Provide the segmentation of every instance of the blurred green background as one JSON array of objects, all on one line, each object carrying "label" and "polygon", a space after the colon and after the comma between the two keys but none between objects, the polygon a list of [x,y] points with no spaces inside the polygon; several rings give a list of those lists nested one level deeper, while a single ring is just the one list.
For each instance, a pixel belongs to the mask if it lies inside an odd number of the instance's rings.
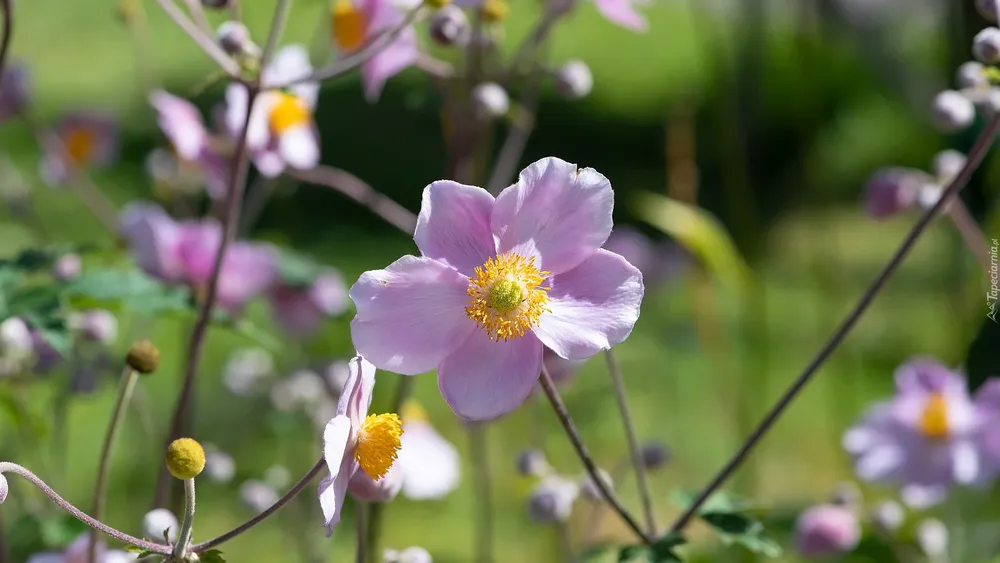
[{"label": "blurred green background", "polygon": [[[634,34],[605,22],[587,1],[555,31],[549,57],[553,63],[580,57],[594,70],[595,92],[582,102],[564,102],[547,89],[523,164],[551,154],[605,173],[617,191],[616,221],[636,224],[635,195],[643,191],[690,196],[724,222],[753,272],[755,283],[739,301],[702,268],[681,268],[665,286],[649,289],[633,336],[617,348],[641,439],[666,442],[674,453],[670,465],[650,477],[659,521],[664,526],[677,512],[667,498],[675,488],[696,489],[706,482],[827,338],[902,239],[915,215],[876,224],[863,215],[860,200],[864,181],[877,166],[895,164],[927,168],[935,151],[971,145],[974,131],[948,139],[928,125],[929,99],[952,80],[952,69],[967,58],[971,34],[984,25],[967,2],[855,2],[828,0],[718,2],[651,0],[648,33]],[[794,508],[824,499],[851,472],[839,436],[872,400],[890,394],[892,369],[913,354],[929,354],[957,366],[985,315],[982,274],[948,223],[934,224],[857,328],[729,486],[767,506]],[[198,91],[212,70],[210,62],[152,3],[147,1],[149,66],[142,64],[141,47],[111,0],[17,1],[13,56],[30,66],[37,114],[47,121],[70,109],[104,108],[122,118],[124,141],[121,163],[92,178],[116,204],[152,196],[142,161],[163,139],[146,99],[151,83],[196,100],[206,111],[222,98],[220,86]],[[317,114],[323,142],[323,162],[349,170],[414,211],[422,188],[444,174],[445,154],[440,132],[440,101],[426,78],[413,69],[392,80],[378,104],[365,104],[356,75],[323,88]],[[221,446],[237,459],[237,479],[229,486],[201,486],[196,540],[227,530],[252,515],[238,499],[238,484],[282,463],[297,478],[320,454],[320,440],[311,422],[266,412],[266,399],[233,398],[220,383],[221,370],[232,349],[254,345],[248,338],[215,328],[209,336],[198,381],[195,438]],[[351,201],[322,187],[281,182],[251,236],[285,243],[341,270],[348,281],[415,249],[411,241]],[[164,353],[159,373],[141,382],[141,395],[115,459],[107,522],[134,533],[150,504],[162,440],[180,381],[189,319],[136,319],[123,312],[119,352],[137,337],[150,337]],[[532,482],[513,471],[517,453],[532,444],[542,444],[556,468],[573,476],[582,470],[550,411],[530,405],[488,428],[488,456],[494,483],[496,561],[557,561],[560,543],[554,531],[527,520],[526,501]],[[0,456],[32,467],[72,501],[88,507],[103,433],[116,388],[108,376],[97,394],[72,399],[66,457],[53,454],[50,433],[0,432]],[[28,179],[40,229],[0,214],[0,256],[50,242],[94,242],[111,249],[114,240],[69,192],[44,188],[37,177],[38,147],[20,122],[0,126],[0,149]],[[224,547],[228,561],[343,561],[353,557],[354,533],[350,514],[331,540],[324,537],[312,486],[292,507]],[[385,546],[422,545],[443,563],[472,561],[475,497],[471,469],[466,462],[461,489],[443,501],[418,504],[399,498],[386,508]],[[598,464],[611,469],[627,450],[603,361],[596,357],[563,395]],[[349,356],[349,314],[330,324],[313,342],[284,342],[276,359],[283,374],[313,359]],[[296,1],[285,41],[311,44],[315,63],[329,58],[325,2]],[[418,377],[416,391],[438,429],[467,455],[470,440],[439,396],[433,374]],[[1000,236],[991,208],[998,169],[992,156],[964,195],[989,237]],[[12,478],[12,493],[1,514],[10,538],[13,518],[25,510],[48,510],[34,490]],[[505,33],[508,50],[530,30],[540,10],[533,2],[514,0]],[[50,431],[56,380],[21,389],[33,413]],[[246,20],[258,39],[266,33],[274,2],[243,1]],[[570,530],[575,541],[583,541],[591,507],[580,504]],[[606,514],[598,538],[628,539],[627,530]],[[388,404],[397,378],[380,372],[375,402]],[[624,502],[638,514],[635,483],[627,478],[618,488]],[[718,548],[707,560],[748,560],[738,548]],[[264,306],[253,306],[248,316],[267,331],[273,330]],[[694,530],[701,550],[714,549],[711,538]],[[698,173],[685,185],[682,166],[694,163]],[[891,490],[866,490],[870,501],[891,496]]]}]

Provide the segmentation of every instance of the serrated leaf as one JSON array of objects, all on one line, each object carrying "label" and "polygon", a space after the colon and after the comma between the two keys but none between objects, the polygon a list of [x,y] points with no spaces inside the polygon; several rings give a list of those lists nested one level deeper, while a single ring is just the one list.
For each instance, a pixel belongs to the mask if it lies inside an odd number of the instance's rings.
[{"label": "serrated leaf", "polygon": [[225,563],[225,559],[223,557],[223,553],[219,550],[213,549],[199,554],[199,563]]},{"label": "serrated leaf", "polygon": [[[1000,329],[1000,324],[991,317],[984,320],[975,338],[971,344],[966,358],[965,367],[968,385],[970,392],[975,392],[988,379],[992,377],[1000,377]],[[998,315],[1000,321],[1000,304],[997,307]]]}]

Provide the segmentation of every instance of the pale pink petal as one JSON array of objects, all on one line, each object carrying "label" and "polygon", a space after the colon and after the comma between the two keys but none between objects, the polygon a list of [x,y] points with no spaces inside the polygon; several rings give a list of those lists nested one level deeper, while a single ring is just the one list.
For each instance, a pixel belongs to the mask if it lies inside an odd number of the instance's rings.
[{"label": "pale pink petal", "polygon": [[376,481],[369,476],[363,471],[356,471],[348,484],[348,492],[356,499],[363,502],[389,502],[397,496],[403,485],[403,470],[397,460],[390,468],[385,476]]},{"label": "pale pink petal", "polygon": [[375,382],[376,367],[361,356],[356,356],[348,362],[348,378],[338,401],[337,413],[348,417],[356,432],[367,415],[372,399],[372,393]]},{"label": "pale pink petal", "polygon": [[198,159],[201,152],[207,141],[207,132],[202,118],[197,108],[188,101],[161,90],[156,90],[150,94],[149,101],[158,113],[158,124],[171,143],[180,158],[190,161]]},{"label": "pale pink petal", "polygon": [[246,116],[248,97],[246,88],[239,84],[231,84],[226,91],[226,125],[229,135],[236,139],[242,134],[245,123],[247,126],[246,141],[248,149],[252,151],[260,150],[268,145],[270,138],[269,116],[271,109],[278,99],[278,93],[271,91],[266,91],[258,95],[254,103],[249,122],[246,122]]},{"label": "pale pink petal", "polygon": [[460,458],[456,447],[446,440],[427,422],[420,420],[405,422],[401,439],[402,443],[396,464],[404,469],[402,487],[403,495],[412,500],[439,499],[456,489],[460,480]]},{"label": "pale pink petal", "polygon": [[532,391],[538,380],[542,365],[543,345],[530,331],[522,337],[504,341],[491,341],[484,330],[475,330],[457,350],[443,360],[438,368],[438,385],[443,397],[458,417],[469,420],[490,420],[512,411],[522,404]]},{"label": "pale pink petal", "polygon": [[639,12],[634,9],[632,0],[594,0],[596,6],[598,10],[605,18],[614,23],[635,31],[645,31],[647,28],[647,21]]},{"label": "pale pink petal", "polygon": [[250,299],[266,291],[275,281],[277,274],[276,258],[269,247],[243,242],[235,242],[228,246],[220,271],[217,290],[217,298],[220,306],[233,312],[238,310]]},{"label": "pale pink petal", "polygon": [[351,455],[344,457],[334,477],[333,475],[322,480],[319,486],[319,499],[323,514],[327,537],[331,536],[335,527],[341,521],[341,512],[346,496],[347,488],[351,478],[358,470],[358,463]]},{"label": "pale pink petal", "polygon": [[325,425],[323,436],[323,455],[332,477],[337,478],[343,459],[348,456],[348,448],[356,431],[352,426],[350,417],[338,414]]},{"label": "pale pink petal", "polygon": [[[309,76],[312,72],[312,66],[307,48],[300,44],[290,44],[283,47],[275,53],[274,57],[266,69],[262,72],[261,79],[265,87],[277,87]],[[315,97],[305,100],[312,107],[315,103]]]},{"label": "pale pink petal", "polygon": [[281,174],[285,168],[285,161],[276,149],[267,148],[251,152],[251,157],[255,166],[262,176],[269,178],[275,178]]},{"label": "pale pink petal", "polygon": [[497,197],[491,220],[492,230],[497,238],[497,254],[513,252],[525,257],[535,257],[537,267],[553,274],[560,274],[577,266],[603,245],[611,232],[614,194],[607,178],[590,168],[580,169],[575,165],[554,157],[548,157],[535,162],[522,171],[516,184],[506,189]]},{"label": "pale pink petal", "polygon": [[495,199],[484,189],[447,180],[441,180],[431,184],[423,190],[421,207],[413,239],[423,255],[445,262],[466,276],[472,276],[476,267],[482,265],[496,253],[490,223],[490,216]]},{"label": "pale pink petal", "polygon": [[120,220],[120,233],[128,240],[137,263],[147,273],[164,281],[175,282],[180,280],[182,272],[180,258],[178,251],[179,231],[177,223],[158,205],[144,202],[136,202],[128,205],[123,209]]},{"label": "pale pink petal", "polygon": [[[415,30],[412,26],[407,26],[392,42],[362,65],[361,73],[366,99],[370,102],[377,101],[385,82],[390,78],[415,63],[419,54],[419,46]],[[388,0],[371,0],[367,5],[366,15],[369,19],[369,34],[373,36],[381,32],[395,28],[403,22],[406,16]]]},{"label": "pale pink petal", "polygon": [[638,317],[644,289],[640,272],[620,256],[605,250],[599,250],[573,270],[550,278],[549,303],[550,312],[543,314],[534,330],[539,339],[561,357],[571,360],[586,359],[623,341],[631,332]]},{"label": "pale pink petal", "polygon": [[283,160],[292,168],[303,170],[313,169],[319,162],[320,156],[318,141],[318,134],[311,124],[307,124],[293,127],[282,133],[278,139],[278,151]]},{"label": "pale pink petal", "polygon": [[198,222],[189,221],[178,224],[178,253],[183,271],[187,281],[192,284],[199,285],[207,283],[210,279],[214,266],[215,258],[222,236],[221,227],[218,222],[210,219]]},{"label": "pale pink petal", "polygon": [[370,271],[363,274],[350,290],[349,294],[356,306],[357,314],[351,324],[352,339],[358,351],[378,368],[413,376],[434,369],[445,357],[459,346],[475,328],[475,324],[466,314],[468,278],[444,263],[428,258],[404,256],[383,270]]}]

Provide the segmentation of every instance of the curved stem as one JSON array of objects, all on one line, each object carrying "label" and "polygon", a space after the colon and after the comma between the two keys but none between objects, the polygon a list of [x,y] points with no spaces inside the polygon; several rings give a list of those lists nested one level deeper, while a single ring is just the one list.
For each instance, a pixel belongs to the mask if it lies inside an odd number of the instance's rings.
[{"label": "curved stem", "polygon": [[241,70],[239,65],[218,46],[211,37],[198,28],[176,5],[173,0],[156,0],[166,14],[211,58],[228,74],[233,77],[239,77]]},{"label": "curved stem", "polygon": [[12,37],[13,29],[13,8],[10,0],[0,0],[0,9],[3,13],[4,19],[2,30],[2,39],[0,39],[0,77],[2,77],[5,69]]},{"label": "curved stem", "polygon": [[328,166],[320,165],[309,170],[291,170],[285,171],[289,176],[301,181],[328,187],[340,192],[368,208],[387,222],[408,234],[412,234],[415,228],[417,218],[415,214],[395,201],[379,192],[359,178],[344,170]]},{"label": "curved stem", "polygon": [[651,498],[647,481],[645,467],[643,460],[641,447],[637,438],[624,387],[622,374],[611,349],[607,349],[604,354],[613,385],[616,399],[621,415],[629,447],[630,455],[634,470],[646,521],[648,533],[655,536],[657,530],[655,520]]},{"label": "curved stem", "polygon": [[230,531],[210,540],[194,545],[190,551],[197,553],[201,553],[220,545],[238,536],[252,528],[280,509],[300,493],[326,466],[325,460],[321,458],[295,485],[272,505],[243,524]]},{"label": "curved stem", "polygon": [[189,478],[184,480],[184,486],[185,498],[183,518],[176,542],[174,546],[173,553],[174,558],[179,559],[187,553],[193,532],[193,523],[196,506],[196,499],[195,482],[194,478]]},{"label": "curved stem", "polygon": [[985,157],[1000,127],[1000,113],[989,120],[970,152],[965,166],[946,188],[937,203],[922,215],[894,254],[829,340],[769,411],[739,449],[699,494],[685,512],[681,514],[671,527],[671,532],[679,532],[691,521],[711,495],[723,485],[775,423],[846,337],[909,253],[927,227],[943,208],[964,186]]},{"label": "curved stem", "polygon": [[615,496],[601,476],[587,449],[578,433],[566,407],[548,373],[547,369],[543,366],[540,376],[540,383],[569,439],[592,481],[608,504],[645,544],[652,545],[652,540],[643,531],[641,527]]},{"label": "curved stem", "polygon": [[286,25],[290,9],[292,4],[291,0],[278,0],[272,22],[271,27],[261,59],[261,69],[266,68],[276,51],[279,42]]},{"label": "curved stem", "polygon": [[167,555],[171,554],[171,546],[150,542],[130,535],[110,527],[88,515],[64,499],[50,487],[40,478],[23,466],[10,462],[0,462],[0,474],[11,473],[22,477],[31,483],[61,508],[82,522],[116,540],[145,550],[160,554]]},{"label": "curved stem", "polygon": [[[181,437],[186,416],[189,409],[198,365],[212,312],[218,293],[219,279],[225,255],[238,227],[238,221],[249,165],[249,156],[247,148],[247,131],[255,102],[260,90],[256,85],[247,85],[248,96],[246,113],[232,163],[231,178],[226,207],[222,219],[222,236],[215,254],[213,266],[205,297],[192,330],[187,349],[185,375],[180,393],[174,409],[170,432],[164,445],[164,455],[170,442]],[[164,505],[171,481],[165,463],[162,462],[156,490],[155,504],[159,507]]]},{"label": "curved stem", "polygon": [[[113,448],[118,433],[125,419],[128,405],[139,374],[126,365],[123,372],[119,389],[112,415],[102,447],[94,493],[92,514],[95,519],[100,520],[106,500],[106,491]],[[88,552],[88,562],[93,563],[97,560],[97,542],[96,531],[92,531],[90,535],[90,544]]]}]

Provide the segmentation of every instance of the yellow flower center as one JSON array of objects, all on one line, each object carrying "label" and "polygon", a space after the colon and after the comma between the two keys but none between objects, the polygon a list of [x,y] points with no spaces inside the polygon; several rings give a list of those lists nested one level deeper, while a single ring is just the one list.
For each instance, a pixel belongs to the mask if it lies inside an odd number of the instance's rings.
[{"label": "yellow flower center", "polygon": [[509,6],[505,0],[485,0],[482,5],[482,15],[485,20],[489,22],[497,22],[502,21],[507,17],[509,10]]},{"label": "yellow flower center", "polygon": [[522,336],[537,324],[542,313],[549,310],[545,306],[549,299],[546,293],[549,287],[539,287],[549,272],[538,270],[534,264],[534,257],[526,258],[514,253],[507,253],[487,260],[485,264],[475,269],[475,275],[469,278],[468,294],[472,299],[466,310],[468,317],[476,322],[479,327],[485,329],[491,340],[499,341]]},{"label": "yellow flower center", "polygon": [[404,423],[414,421],[428,421],[428,415],[424,408],[419,403],[409,398],[404,404],[402,408],[402,419]]},{"label": "yellow flower center", "polygon": [[948,407],[946,399],[942,393],[937,392],[931,394],[924,407],[919,424],[920,432],[926,437],[932,439],[939,439],[947,437],[949,432],[948,417]]},{"label": "yellow flower center", "polygon": [[280,135],[289,129],[309,122],[310,118],[310,112],[308,107],[304,101],[298,97],[287,93],[282,92],[277,94],[280,97],[270,110],[269,119],[269,125],[273,134]]},{"label": "yellow flower center", "polygon": [[96,143],[94,132],[86,128],[78,127],[69,130],[65,133],[63,141],[67,157],[72,165],[80,165],[86,163],[89,159]]},{"label": "yellow flower center", "polygon": [[358,440],[355,452],[355,457],[361,468],[368,476],[377,481],[386,475],[397,457],[397,453],[401,446],[402,425],[399,416],[393,412],[379,415],[368,415],[358,432]]},{"label": "yellow flower center", "polygon": [[363,45],[367,37],[367,23],[365,15],[351,0],[336,0],[332,10],[331,19],[331,32],[334,39],[342,51],[349,52],[355,51]]}]

